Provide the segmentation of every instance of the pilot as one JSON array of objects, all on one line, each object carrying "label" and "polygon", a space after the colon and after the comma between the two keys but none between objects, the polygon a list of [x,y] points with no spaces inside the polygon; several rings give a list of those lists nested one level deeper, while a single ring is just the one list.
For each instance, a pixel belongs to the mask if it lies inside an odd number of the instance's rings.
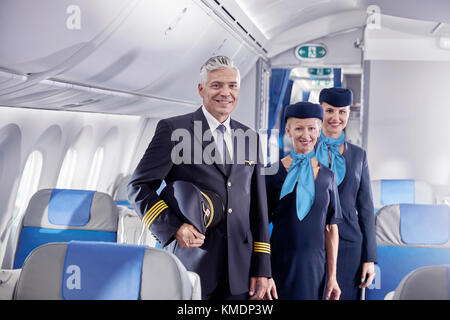
[{"label": "pilot", "polygon": [[324,111],[323,129],[317,146],[316,155],[317,159],[324,165],[331,168],[335,173],[343,217],[343,221],[339,226],[339,245],[337,269],[337,279],[342,291],[341,300],[356,300],[360,298],[361,292],[360,288],[365,288],[371,284],[375,274],[374,267],[377,257],[373,200],[370,185],[370,179],[366,152],[359,147],[345,141],[345,135],[344,130],[348,122],[350,111],[350,106],[353,102],[353,94],[350,89],[336,88],[325,88],[320,92],[319,99]]},{"label": "pilot", "polygon": [[323,112],[320,105],[307,102],[298,102],[287,107],[285,112],[286,126],[286,134],[292,139],[293,147],[289,155],[282,159],[279,164],[277,174],[270,176],[266,176],[268,198],[269,216],[274,225],[271,238],[273,279],[276,284],[278,293],[280,299],[303,300],[339,299],[340,291],[336,278],[336,265],[339,236],[337,224],[341,218],[341,214],[337,189],[333,172],[326,166],[321,165],[315,157],[315,145],[320,134],[323,116]]},{"label": "pilot", "polygon": [[[175,254],[188,269],[200,275],[203,299],[270,299],[272,295],[276,296],[275,286],[268,287],[271,274],[269,232],[265,180],[261,173],[262,165],[257,156],[259,152],[259,138],[254,131],[229,117],[238,102],[240,86],[240,75],[238,69],[230,58],[223,56],[215,56],[206,61],[200,70],[200,82],[198,86],[198,92],[204,104],[193,113],[160,120],[154,136],[132,176],[128,186],[128,197],[143,221],[164,247]],[[156,192],[164,179],[167,184],[179,180],[190,182],[200,189],[212,191],[220,197],[224,205],[225,217],[215,228],[208,228],[204,234],[187,221],[182,219]],[[255,137],[254,144],[237,145],[238,141],[234,136],[235,132],[244,132]]]}]

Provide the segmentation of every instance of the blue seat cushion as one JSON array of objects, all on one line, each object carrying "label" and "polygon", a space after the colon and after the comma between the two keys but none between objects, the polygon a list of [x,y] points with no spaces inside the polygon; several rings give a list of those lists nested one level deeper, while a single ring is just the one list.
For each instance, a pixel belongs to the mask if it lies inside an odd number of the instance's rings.
[{"label": "blue seat cushion", "polygon": [[85,230],[76,230],[64,229],[66,230],[31,227],[24,227],[21,232],[19,243],[16,253],[13,268],[16,269],[21,268],[26,258],[32,250],[41,245],[53,242],[68,242],[72,240],[91,241],[99,241],[116,242],[117,237],[116,232]]}]

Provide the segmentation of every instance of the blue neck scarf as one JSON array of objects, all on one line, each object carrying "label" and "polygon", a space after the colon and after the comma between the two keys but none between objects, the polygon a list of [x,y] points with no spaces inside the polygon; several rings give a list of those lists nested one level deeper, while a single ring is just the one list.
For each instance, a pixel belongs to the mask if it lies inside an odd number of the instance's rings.
[{"label": "blue neck scarf", "polygon": [[343,180],[345,176],[346,172],[346,162],[344,157],[340,154],[339,149],[340,145],[344,144],[345,140],[345,135],[343,131],[338,139],[333,138],[329,138],[324,135],[322,130],[317,146],[316,153],[316,157],[319,162],[328,167],[329,167],[329,161],[331,158],[331,170],[335,173],[337,185],[339,185]]},{"label": "blue neck scarf", "polygon": [[311,163],[311,160],[315,154],[314,150],[307,154],[295,153],[294,149],[291,149],[290,155],[293,160],[289,168],[288,173],[281,190],[280,199],[292,192],[297,181],[298,180],[296,191],[296,203],[297,215],[300,221],[307,215],[314,201],[315,195],[315,188],[314,175]]}]

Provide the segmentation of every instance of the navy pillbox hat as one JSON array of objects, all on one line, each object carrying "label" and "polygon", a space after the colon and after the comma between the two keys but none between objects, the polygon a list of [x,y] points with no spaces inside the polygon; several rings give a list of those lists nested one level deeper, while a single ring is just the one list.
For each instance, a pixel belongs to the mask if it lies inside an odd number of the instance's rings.
[{"label": "navy pillbox hat", "polygon": [[325,102],[335,107],[343,107],[352,105],[353,101],[353,94],[350,89],[335,87],[330,88],[325,88],[321,90],[319,97],[319,103]]},{"label": "navy pillbox hat", "polygon": [[318,104],[313,103],[309,102],[297,102],[297,103],[286,106],[285,117],[286,121],[289,117],[300,118],[317,118],[323,121],[323,111],[322,107]]}]

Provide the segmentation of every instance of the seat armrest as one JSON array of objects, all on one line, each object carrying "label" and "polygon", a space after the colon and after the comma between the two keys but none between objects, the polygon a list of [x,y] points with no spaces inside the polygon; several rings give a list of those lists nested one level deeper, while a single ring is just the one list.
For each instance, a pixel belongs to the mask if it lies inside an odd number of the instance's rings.
[{"label": "seat armrest", "polygon": [[395,292],[396,291],[392,291],[388,292],[384,298],[384,300],[393,300],[393,299]]},{"label": "seat armrest", "polygon": [[190,271],[188,271],[188,273],[189,279],[192,285],[192,300],[201,300],[201,287],[200,278],[198,274],[194,272]]},{"label": "seat armrest", "polygon": [[12,300],[14,295],[14,291],[21,272],[21,269],[0,269],[0,300]]}]

